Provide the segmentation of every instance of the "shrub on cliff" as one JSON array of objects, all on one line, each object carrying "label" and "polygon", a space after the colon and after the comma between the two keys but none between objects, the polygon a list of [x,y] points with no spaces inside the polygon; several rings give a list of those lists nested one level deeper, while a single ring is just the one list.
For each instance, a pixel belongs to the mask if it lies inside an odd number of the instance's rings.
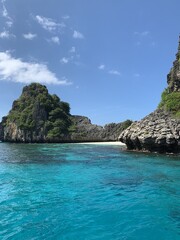
[{"label": "shrub on cliff", "polygon": [[176,117],[180,118],[180,92],[170,92],[168,88],[166,89],[165,89],[161,96],[161,101],[159,105],[159,108],[163,109],[170,112],[171,113]]}]

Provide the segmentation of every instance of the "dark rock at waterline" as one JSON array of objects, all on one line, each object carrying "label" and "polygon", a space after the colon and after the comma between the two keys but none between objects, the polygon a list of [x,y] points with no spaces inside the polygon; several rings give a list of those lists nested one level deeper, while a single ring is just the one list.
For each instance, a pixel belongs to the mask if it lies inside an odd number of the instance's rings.
[{"label": "dark rock at waterline", "polygon": [[122,132],[120,136],[119,135],[119,140],[126,144],[129,150],[147,151],[156,152],[163,152],[176,153],[180,152],[180,119],[174,119],[171,114],[162,110],[157,110],[150,114],[140,121],[132,123],[132,125]]}]

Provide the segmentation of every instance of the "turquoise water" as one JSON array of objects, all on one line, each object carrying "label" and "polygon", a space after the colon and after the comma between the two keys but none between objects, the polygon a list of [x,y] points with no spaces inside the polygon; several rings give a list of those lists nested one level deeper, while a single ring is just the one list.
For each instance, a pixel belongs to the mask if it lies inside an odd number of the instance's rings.
[{"label": "turquoise water", "polygon": [[11,239],[34,240],[38,239],[83,240],[164,240],[180,240],[180,157],[131,153],[126,153],[118,146],[85,145],[73,144],[10,144],[0,143],[0,239],[4,240]]}]

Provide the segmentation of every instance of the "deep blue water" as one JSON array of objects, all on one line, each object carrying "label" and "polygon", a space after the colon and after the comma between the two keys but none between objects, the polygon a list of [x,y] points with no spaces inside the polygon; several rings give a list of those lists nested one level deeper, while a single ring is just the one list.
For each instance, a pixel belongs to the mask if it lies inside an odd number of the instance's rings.
[{"label": "deep blue water", "polygon": [[149,154],[126,153],[118,146],[83,145],[75,144],[10,144],[0,143],[0,239],[5,240],[9,239],[28,240],[56,239],[67,240],[180,240],[180,157]]}]

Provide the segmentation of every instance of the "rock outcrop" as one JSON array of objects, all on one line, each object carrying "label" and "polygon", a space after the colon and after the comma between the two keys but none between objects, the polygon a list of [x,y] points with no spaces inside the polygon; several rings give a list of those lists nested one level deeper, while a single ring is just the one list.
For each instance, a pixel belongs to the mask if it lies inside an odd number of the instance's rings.
[{"label": "rock outcrop", "polygon": [[116,141],[118,139],[119,135],[119,133],[120,133],[126,129],[128,129],[126,128],[132,124],[132,121],[130,120],[126,120],[126,121],[119,123],[114,123],[106,124],[104,127],[103,137],[107,140]]},{"label": "rock outcrop", "polygon": [[84,142],[99,141],[103,141],[105,140],[103,136],[103,127],[91,123],[91,120],[88,118],[87,117],[74,115],[74,116],[71,117],[72,122],[73,130],[69,135],[70,140],[73,142]]},{"label": "rock outcrop", "polygon": [[74,129],[73,129],[72,133],[70,133],[69,137],[72,142],[78,142],[83,141],[81,142],[94,141],[117,141],[118,139],[119,134],[129,126],[131,125],[132,121],[128,120],[125,121],[120,123],[114,123],[106,124],[104,127],[97,125],[91,123],[91,120],[86,117],[73,115],[71,118],[73,125],[72,125]]},{"label": "rock outcrop", "polygon": [[180,120],[174,119],[171,114],[162,110],[157,110],[150,114],[140,121],[132,123],[132,125],[121,133],[119,140],[126,144],[129,150],[147,151],[154,152],[159,152],[176,153],[180,152]]},{"label": "rock outcrop", "polygon": [[133,124],[120,134],[119,140],[126,144],[128,149],[131,150],[145,151],[166,153],[180,153],[180,91],[180,36],[179,41],[178,52],[176,55],[176,59],[174,62],[169,74],[167,75],[167,79],[168,87],[163,93],[161,102],[157,110],[147,116],[140,121],[132,123]]}]

